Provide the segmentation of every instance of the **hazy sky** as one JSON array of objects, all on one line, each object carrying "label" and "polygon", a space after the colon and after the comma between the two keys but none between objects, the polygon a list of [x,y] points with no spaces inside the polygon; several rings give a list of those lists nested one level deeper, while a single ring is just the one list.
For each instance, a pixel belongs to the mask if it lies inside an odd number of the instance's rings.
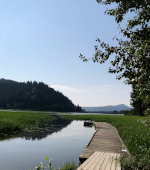
[{"label": "hazy sky", "polygon": [[130,104],[130,87],[115,79],[115,75],[109,74],[108,71],[109,63],[101,65],[92,63],[93,62],[83,63],[78,56],[81,53],[91,58],[94,53],[94,47],[96,38],[99,37],[104,41],[111,42],[113,37],[119,34],[117,27],[117,25],[112,17],[104,15],[104,10],[107,8],[98,4],[95,0],[17,0],[0,0],[0,77],[3,78],[19,81],[24,81],[31,80],[42,81],[52,87],[62,92],[72,100],[76,104],[83,106],[100,106],[114,104]]}]

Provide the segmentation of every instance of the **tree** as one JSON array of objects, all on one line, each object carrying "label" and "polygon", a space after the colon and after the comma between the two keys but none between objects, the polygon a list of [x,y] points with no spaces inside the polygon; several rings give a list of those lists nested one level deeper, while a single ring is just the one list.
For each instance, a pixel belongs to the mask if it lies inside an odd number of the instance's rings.
[{"label": "tree", "polygon": [[69,112],[81,112],[82,108],[79,106],[75,106],[70,99],[65,96],[61,93],[57,91],[45,84],[41,82],[37,83],[39,82],[33,81],[35,82],[30,81],[22,83],[17,82],[10,80],[0,79],[0,108],[5,109],[17,109],[36,110],[50,111]]},{"label": "tree", "polygon": [[[111,8],[114,3],[115,8],[106,10],[105,13],[115,17],[115,21],[119,24],[122,35],[122,39],[115,38],[117,46],[112,46],[106,43],[101,41],[99,38],[96,40],[97,44],[95,47],[95,53],[93,58],[92,58],[94,62],[97,62],[101,64],[111,58],[111,65],[109,69],[109,73],[117,73],[117,79],[126,78],[126,83],[131,85],[134,92],[134,102],[141,101],[144,106],[144,114],[150,114],[150,1],[148,0],[97,0],[98,3],[104,5],[111,6]],[[124,21],[125,15],[131,13],[131,18],[127,22],[127,27],[121,28],[120,24]],[[80,54],[80,58],[84,61],[89,61],[86,57]]]},{"label": "tree", "polygon": [[142,116],[144,115],[144,111],[146,108],[146,107],[141,99],[138,99],[137,96],[136,92],[133,88],[133,90],[131,94],[131,104],[133,108],[131,113],[134,115],[137,115],[137,113]]}]

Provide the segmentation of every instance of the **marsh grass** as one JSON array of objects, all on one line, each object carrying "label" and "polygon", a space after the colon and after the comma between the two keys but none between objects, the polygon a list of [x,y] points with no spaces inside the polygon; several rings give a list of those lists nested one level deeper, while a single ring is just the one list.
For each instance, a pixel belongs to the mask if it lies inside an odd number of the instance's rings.
[{"label": "marsh grass", "polygon": [[76,170],[77,169],[77,165],[74,163],[68,163],[70,162],[66,163],[59,169],[62,170]]},{"label": "marsh grass", "polygon": [[37,125],[41,123],[49,123],[55,120],[56,119],[48,114],[44,113],[39,113],[21,112],[10,112],[0,111],[0,135],[1,137],[6,135],[8,134],[17,133],[21,131],[26,128],[36,128]]},{"label": "marsh grass", "polygon": [[150,119],[149,117],[129,116],[122,116],[94,115],[75,115],[73,116],[66,116],[64,117],[69,119],[76,120],[90,120],[97,121],[106,122],[111,124],[117,128],[120,136],[127,147],[131,155],[131,159],[123,157],[121,159],[122,166],[122,169],[127,169],[150,170],[150,127],[146,124],[141,122],[148,122],[150,121],[146,121]]}]

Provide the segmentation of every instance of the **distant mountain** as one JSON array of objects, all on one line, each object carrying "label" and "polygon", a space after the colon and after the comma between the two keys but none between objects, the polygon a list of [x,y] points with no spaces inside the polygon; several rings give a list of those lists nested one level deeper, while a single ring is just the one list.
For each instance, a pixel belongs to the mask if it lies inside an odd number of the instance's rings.
[{"label": "distant mountain", "polygon": [[32,81],[24,82],[18,82],[10,80],[2,79],[0,79],[0,108],[3,109],[11,109],[40,110],[50,111],[75,112],[81,112],[81,107],[77,106],[74,105],[70,99],[69,99],[61,93],[55,90],[42,82],[35,82],[37,81],[31,82]]},{"label": "distant mountain", "polygon": [[110,111],[108,112],[112,111],[116,111],[129,110],[132,108],[123,104],[118,104],[120,105],[112,105],[97,107],[82,107],[85,111],[90,112],[99,112],[106,111],[104,112]]}]

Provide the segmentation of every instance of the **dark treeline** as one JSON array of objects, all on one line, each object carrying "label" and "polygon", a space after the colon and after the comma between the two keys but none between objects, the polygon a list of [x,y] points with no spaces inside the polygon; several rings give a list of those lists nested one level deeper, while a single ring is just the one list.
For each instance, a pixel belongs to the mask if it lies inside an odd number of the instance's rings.
[{"label": "dark treeline", "polygon": [[3,109],[21,109],[28,110],[26,109],[33,110],[50,111],[69,112],[81,112],[82,110],[80,106],[76,106],[65,96],[61,93],[55,90],[42,82],[30,82],[32,81],[24,82],[18,82],[10,80],[0,79],[0,108]]}]

